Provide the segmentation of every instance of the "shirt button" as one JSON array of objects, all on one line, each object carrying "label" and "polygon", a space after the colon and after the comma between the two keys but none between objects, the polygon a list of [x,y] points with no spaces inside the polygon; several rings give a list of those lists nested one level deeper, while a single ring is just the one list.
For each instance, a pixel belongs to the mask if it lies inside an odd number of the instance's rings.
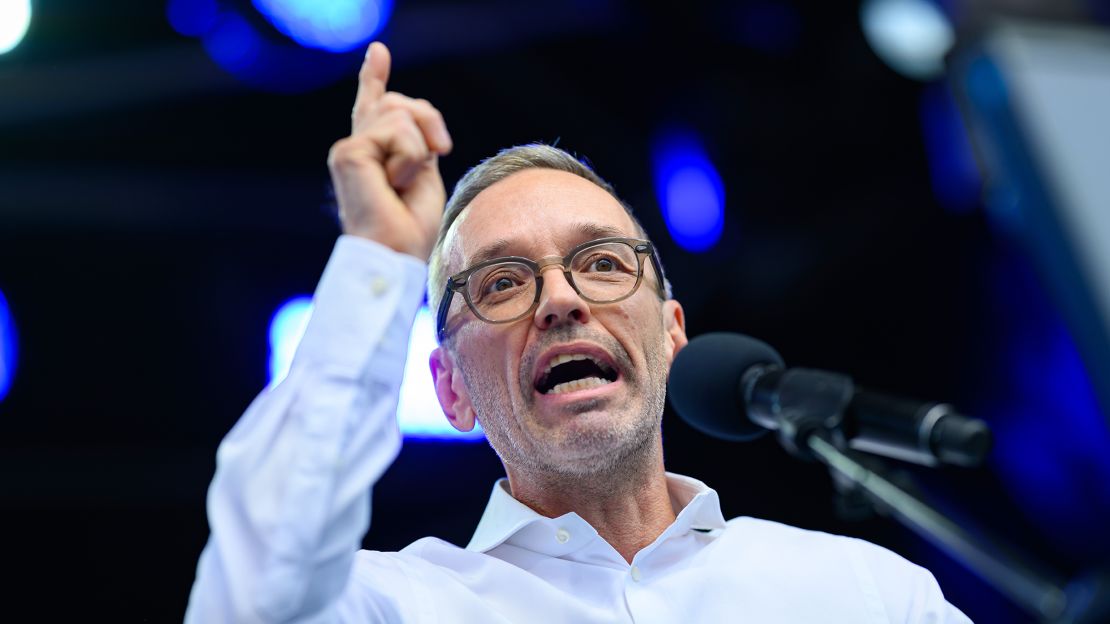
[{"label": "shirt button", "polygon": [[388,282],[384,277],[378,276],[371,280],[371,292],[376,296],[380,296],[385,293],[389,286]]},{"label": "shirt button", "polygon": [[558,542],[564,544],[568,542],[570,538],[570,534],[567,530],[563,529],[559,529],[555,536]]},{"label": "shirt button", "polygon": [[636,565],[632,565],[630,571],[631,578],[635,582],[640,582],[642,577],[641,571]]}]

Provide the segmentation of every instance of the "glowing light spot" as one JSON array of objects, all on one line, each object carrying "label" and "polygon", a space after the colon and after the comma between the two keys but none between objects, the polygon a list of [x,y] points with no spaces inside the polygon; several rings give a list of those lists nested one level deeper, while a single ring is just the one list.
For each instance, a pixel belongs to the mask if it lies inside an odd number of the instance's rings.
[{"label": "glowing light spot", "polygon": [[716,244],[722,234],[724,219],[724,189],[722,181],[696,137],[688,133],[669,134],[657,141],[653,152],[655,189],[665,222],[674,240],[688,251],[702,252]]},{"label": "glowing light spot", "polygon": [[16,330],[4,295],[0,292],[0,402],[4,399],[10,389],[14,373],[16,361]]},{"label": "glowing light spot", "polygon": [[392,0],[253,0],[254,6],[281,32],[303,46],[335,52],[344,52],[363,46],[382,29],[388,19],[392,6]]},{"label": "glowing light spot", "polygon": [[203,45],[211,57],[220,65],[229,71],[238,75],[246,74],[257,65],[263,44],[261,37],[245,19],[237,14],[223,15],[218,24],[203,38]]},{"label": "glowing light spot", "polygon": [[270,348],[269,369],[271,383],[280,382],[288,373],[294,354],[307,326],[312,310],[311,297],[303,296],[289,300],[277,309],[271,321],[269,331],[269,344]]},{"label": "glowing light spot", "polygon": [[977,206],[982,192],[982,181],[969,138],[953,95],[944,84],[930,86],[923,91],[920,109],[922,126],[932,185],[935,195],[942,206],[955,213],[968,213]]},{"label": "glowing light spot", "polygon": [[21,42],[28,31],[32,15],[32,9],[30,0],[0,0],[0,54],[11,51]]},{"label": "glowing light spot", "polygon": [[176,32],[186,36],[197,37],[205,35],[216,26],[220,16],[220,10],[216,0],[169,0],[166,10],[167,19]]},{"label": "glowing light spot", "polygon": [[863,34],[878,57],[894,70],[908,77],[920,80],[927,80],[941,75],[944,70],[943,58],[955,43],[955,36],[953,26],[937,6],[927,0],[865,0],[859,9]]},{"label": "glowing light spot", "polygon": [[410,438],[429,438],[471,440],[483,440],[484,435],[479,426],[467,434],[456,431],[447,421],[436,397],[429,365],[429,357],[433,349],[437,346],[435,336],[435,315],[425,306],[418,311],[414,321],[400,394],[398,409],[399,422],[403,433]]},{"label": "glowing light spot", "polygon": [[[383,26],[388,12],[376,11],[380,17],[377,30],[346,46],[330,45],[309,47],[279,35],[267,36],[255,22],[242,12],[240,4],[219,0],[167,0],[166,18],[175,31],[184,35],[199,38],[208,55],[224,70],[252,88],[279,93],[303,93],[352,76],[356,73],[362,58],[359,53],[341,54],[336,52],[360,47]],[[327,9],[333,5],[327,1],[311,6],[320,12],[308,12],[314,20],[319,15],[331,15],[333,20],[341,18],[350,9]],[[373,5],[389,9],[391,1]],[[354,2],[360,7],[366,3]]]},{"label": "glowing light spot", "polygon": [[[485,437],[479,426],[469,433],[461,433],[450,426],[442,412],[436,397],[428,363],[431,352],[436,346],[434,327],[434,317],[425,305],[418,312],[415,318],[404,369],[404,376],[399,393],[398,418],[400,429],[407,438],[455,440],[481,440]],[[280,382],[288,373],[294,355],[312,314],[311,297],[303,296],[292,299],[279,307],[270,324],[270,355],[269,366],[271,385]]]}]

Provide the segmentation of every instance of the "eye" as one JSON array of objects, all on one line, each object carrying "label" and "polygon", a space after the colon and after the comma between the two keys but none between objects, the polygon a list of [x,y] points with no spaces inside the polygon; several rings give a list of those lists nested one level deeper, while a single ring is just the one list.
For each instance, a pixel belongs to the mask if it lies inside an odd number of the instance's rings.
[{"label": "eye", "polygon": [[616,268],[615,262],[611,258],[605,257],[601,257],[592,261],[589,268],[591,271],[602,272],[610,272],[615,270]]},{"label": "eye", "polygon": [[585,257],[575,261],[575,271],[584,274],[609,274],[634,271],[626,260],[618,254],[605,250],[594,250]]},{"label": "eye", "polygon": [[526,276],[519,271],[507,270],[501,270],[484,277],[480,291],[482,295],[504,295],[511,294],[515,291],[519,291],[528,281]]},{"label": "eye", "polygon": [[489,288],[491,292],[498,292],[507,290],[511,288],[515,285],[512,280],[505,277],[501,277],[493,281]]}]

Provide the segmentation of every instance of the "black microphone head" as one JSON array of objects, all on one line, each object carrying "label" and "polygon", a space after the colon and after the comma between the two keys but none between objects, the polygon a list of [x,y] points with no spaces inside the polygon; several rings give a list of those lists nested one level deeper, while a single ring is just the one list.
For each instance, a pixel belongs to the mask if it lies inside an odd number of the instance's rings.
[{"label": "black microphone head", "polygon": [[696,429],[710,436],[733,441],[748,441],[761,435],[767,431],[749,419],[740,387],[743,375],[752,366],[764,364],[784,366],[782,358],[773,348],[763,342],[741,334],[725,333],[709,333],[694,338],[678,354],[671,368],[668,385],[671,403],[681,418]]}]

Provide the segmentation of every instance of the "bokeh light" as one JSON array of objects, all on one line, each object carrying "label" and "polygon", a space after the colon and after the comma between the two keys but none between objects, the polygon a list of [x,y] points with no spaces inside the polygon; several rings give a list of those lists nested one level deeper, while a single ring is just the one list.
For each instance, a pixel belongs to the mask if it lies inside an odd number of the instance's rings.
[{"label": "bokeh light", "polygon": [[860,7],[860,16],[863,32],[869,44],[879,58],[897,72],[907,77],[920,80],[927,80],[941,75],[944,70],[944,55],[954,46],[955,36],[953,26],[944,13],[934,4],[928,0],[865,0]]},{"label": "bokeh light", "polygon": [[344,52],[365,46],[375,34],[379,32],[388,19],[392,2],[388,0],[253,0],[254,6],[281,32],[303,46],[334,52]]},{"label": "bokeh light", "polygon": [[920,112],[924,141],[934,195],[942,206],[953,213],[969,213],[979,205],[982,193],[982,179],[969,137],[954,97],[947,85],[939,83],[927,87],[922,94]]},{"label": "bokeh light", "polygon": [[453,440],[484,440],[484,434],[477,424],[471,432],[461,433],[449,425],[436,397],[429,364],[429,356],[437,344],[435,337],[435,318],[427,306],[422,306],[416,315],[411,333],[398,407],[398,416],[402,432],[409,438]]},{"label": "bokeh light", "polygon": [[299,296],[286,302],[279,307],[271,319],[269,330],[269,360],[268,367],[271,384],[279,383],[288,373],[293,357],[306,328],[312,312],[312,301],[310,296]]},{"label": "bokeh light", "polygon": [[667,227],[674,241],[688,251],[703,252],[716,244],[721,237],[724,221],[724,185],[698,138],[691,132],[669,132],[662,135],[653,145],[653,175],[656,194]]},{"label": "bokeh light", "polygon": [[166,18],[174,30],[184,36],[199,38],[205,50],[215,63],[244,84],[260,90],[279,93],[300,93],[319,88],[356,73],[362,57],[360,51],[385,25],[391,10],[391,2],[357,2],[353,0],[326,2],[256,2],[255,5],[279,32],[268,34],[260,19],[252,18],[235,5],[214,0],[167,0]]},{"label": "bokeh light", "polygon": [[7,301],[0,291],[0,401],[2,401],[9,392],[14,374],[16,359],[16,332]]},{"label": "bokeh light", "polygon": [[24,38],[29,28],[32,15],[32,9],[30,0],[0,0],[0,54],[6,53],[14,49]]},{"label": "bokeh light", "polygon": [[[401,431],[409,439],[464,440],[482,440],[485,436],[478,425],[472,432],[462,433],[449,426],[436,397],[428,363],[430,354],[436,346],[433,314],[423,305],[415,317],[406,359],[404,377],[400,390],[398,408],[398,418]],[[312,302],[309,296],[299,296],[281,305],[272,317],[269,333],[270,350],[269,367],[271,385],[280,382],[287,374],[297,347],[304,333],[312,313]]]},{"label": "bokeh light", "polygon": [[167,4],[166,15],[171,27],[177,32],[183,35],[193,37],[200,37],[211,31],[216,25],[221,13],[217,0],[169,0]]}]

